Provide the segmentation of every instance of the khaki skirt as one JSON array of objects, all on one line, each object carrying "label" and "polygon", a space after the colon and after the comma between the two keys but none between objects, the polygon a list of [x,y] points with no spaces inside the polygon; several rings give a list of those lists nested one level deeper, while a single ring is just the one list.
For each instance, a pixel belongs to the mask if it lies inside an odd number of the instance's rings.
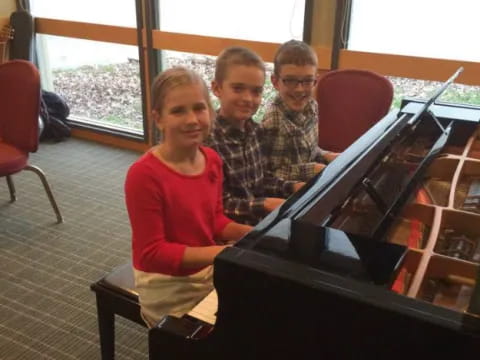
[{"label": "khaki skirt", "polygon": [[213,290],[213,266],[209,266],[204,269],[194,274],[186,276],[175,276],[156,273],[148,273],[134,269],[135,282],[138,293],[142,316],[149,328],[154,326],[166,315],[170,315],[180,317],[187,313]]}]

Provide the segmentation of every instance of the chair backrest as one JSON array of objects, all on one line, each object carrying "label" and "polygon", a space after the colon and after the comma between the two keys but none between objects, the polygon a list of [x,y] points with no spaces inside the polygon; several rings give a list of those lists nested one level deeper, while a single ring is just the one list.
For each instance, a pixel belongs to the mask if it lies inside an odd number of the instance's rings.
[{"label": "chair backrest", "polygon": [[40,98],[40,78],[39,73],[35,65],[30,62],[23,60],[13,60],[0,64],[0,140],[18,148],[19,149],[26,152],[35,152],[38,147],[38,142]]},{"label": "chair backrest", "polygon": [[320,79],[317,86],[317,99],[319,107],[319,145],[322,149],[339,152],[343,151],[380,119],[388,113],[393,99],[393,86],[387,78],[371,71],[351,69],[343,69],[329,72]]}]

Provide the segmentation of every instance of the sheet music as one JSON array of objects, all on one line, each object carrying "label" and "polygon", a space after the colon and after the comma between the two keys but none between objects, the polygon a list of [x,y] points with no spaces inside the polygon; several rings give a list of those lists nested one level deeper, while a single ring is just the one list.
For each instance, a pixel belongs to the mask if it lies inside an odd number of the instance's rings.
[{"label": "sheet music", "polygon": [[204,299],[191,310],[188,314],[193,317],[199,319],[212,325],[214,325],[216,320],[216,314],[218,306],[218,301],[217,294],[215,290],[211,291]]}]

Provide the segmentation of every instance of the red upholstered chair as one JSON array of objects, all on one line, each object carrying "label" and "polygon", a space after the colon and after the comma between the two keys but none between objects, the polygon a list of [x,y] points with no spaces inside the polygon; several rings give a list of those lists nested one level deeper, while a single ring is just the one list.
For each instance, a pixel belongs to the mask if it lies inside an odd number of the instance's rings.
[{"label": "red upholstered chair", "polygon": [[371,71],[350,69],[343,69],[329,72],[320,79],[317,85],[317,92],[316,96],[319,107],[319,146],[323,149],[338,152],[343,151],[377,122],[389,111],[393,97],[393,86],[387,78]]},{"label": "red upholstered chair", "polygon": [[39,139],[39,129],[40,81],[38,69],[31,63],[23,60],[14,60],[0,64],[0,177],[6,177],[7,183],[10,193],[11,202],[17,200],[12,175],[23,170],[29,170],[35,172],[41,180],[59,223],[63,220],[48,183],[44,173],[40,168],[28,164],[29,153],[37,151]]}]

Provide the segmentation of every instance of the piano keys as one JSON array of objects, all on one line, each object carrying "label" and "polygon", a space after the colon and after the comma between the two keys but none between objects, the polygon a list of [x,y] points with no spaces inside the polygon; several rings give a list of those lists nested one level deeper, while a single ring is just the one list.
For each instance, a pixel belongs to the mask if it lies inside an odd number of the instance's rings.
[{"label": "piano keys", "polygon": [[[322,358],[327,359],[432,357],[436,355],[470,358],[480,354],[480,264],[479,260],[480,215],[465,204],[475,179],[480,179],[480,107],[433,103],[440,92],[427,101],[408,99],[403,101],[400,111],[391,112],[354,143],[323,171],[261,222],[241,241],[217,256],[214,266],[214,284],[219,298],[214,326],[191,316],[180,319],[166,316],[149,334],[150,359],[185,359],[197,356],[213,359]],[[451,78],[440,90],[449,85]]]},{"label": "piano keys", "polygon": [[218,305],[218,298],[217,294],[215,290],[213,290],[200,302],[188,313],[188,316],[202,321],[210,325],[214,325],[216,320],[216,313]]}]

